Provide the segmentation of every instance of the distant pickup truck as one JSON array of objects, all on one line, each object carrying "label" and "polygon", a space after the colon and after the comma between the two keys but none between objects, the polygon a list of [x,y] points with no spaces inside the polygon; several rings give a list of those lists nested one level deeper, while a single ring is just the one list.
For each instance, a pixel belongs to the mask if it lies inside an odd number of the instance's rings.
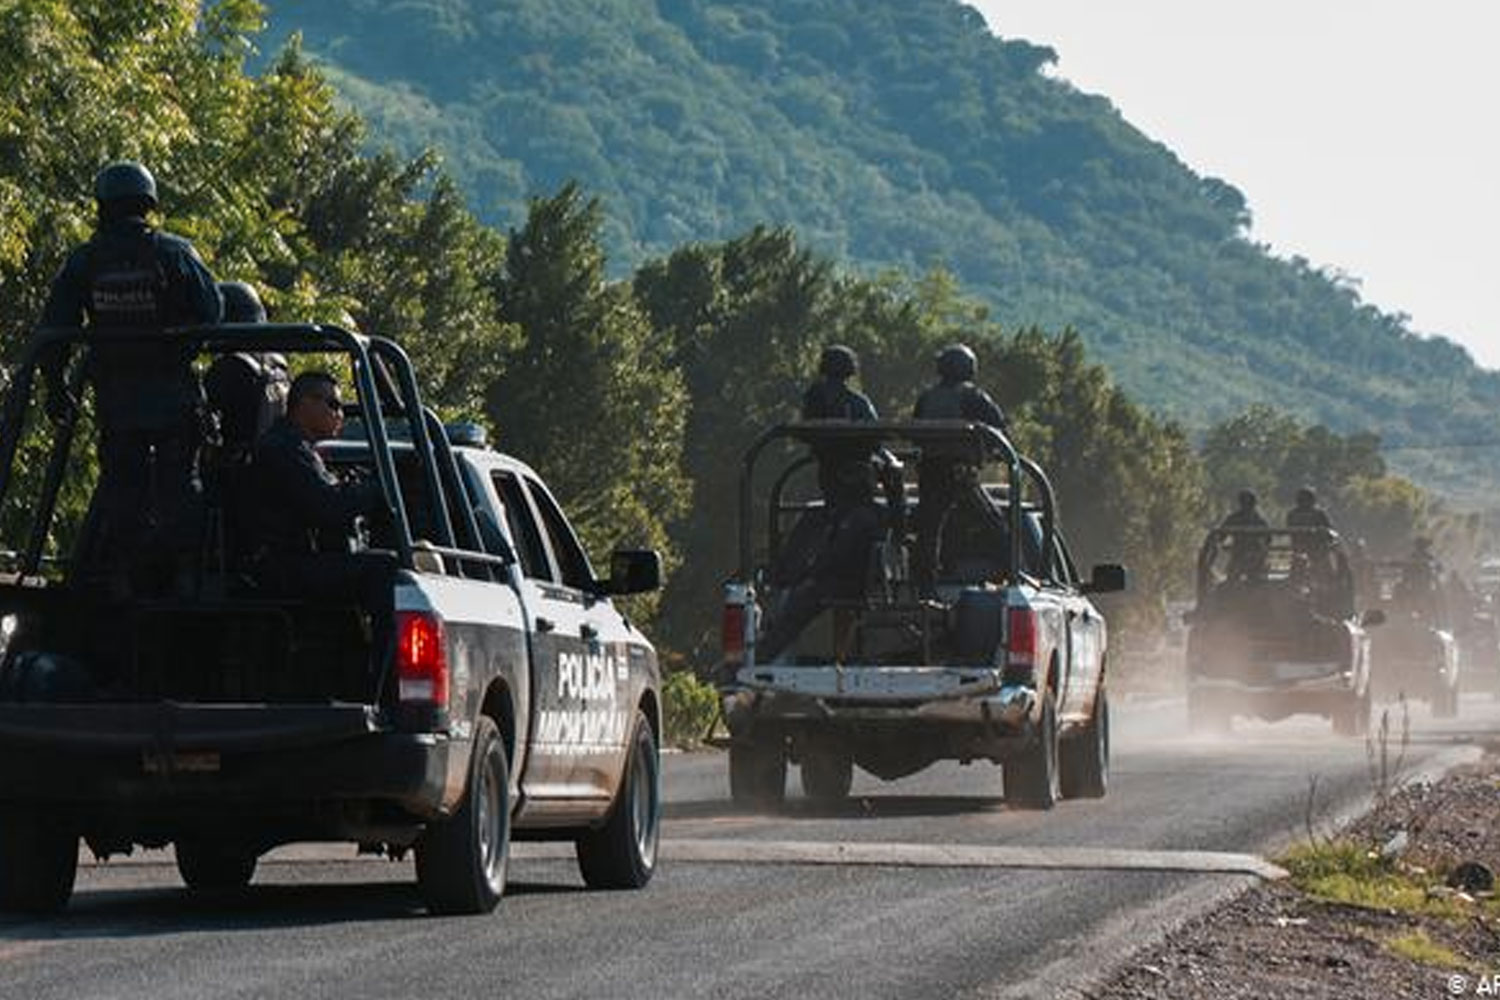
[{"label": "distant pickup truck", "polygon": [[1385,622],[1383,611],[1356,612],[1355,578],[1337,533],[1325,528],[1219,527],[1206,533],[1197,561],[1197,605],[1191,613],[1186,669],[1188,721],[1192,731],[1207,734],[1228,732],[1236,715],[1275,721],[1300,713],[1324,716],[1340,735],[1361,736],[1367,732],[1371,715],[1371,639],[1367,629]]},{"label": "distant pickup truck", "polygon": [[573,841],[585,882],[592,887],[642,887],[652,876],[658,855],[661,706],[656,652],[609,599],[659,586],[659,559],[652,551],[616,551],[609,579],[597,579],[562,510],[528,467],[486,447],[472,426],[446,430],[421,402],[409,360],[396,343],[328,326],[274,325],[155,331],[206,359],[269,351],[318,355],[320,365],[347,364],[357,394],[343,439],[319,447],[331,469],[378,480],[386,510],[369,525],[369,537],[328,543],[389,549],[397,558],[395,657],[386,663],[359,609],[265,595],[234,564],[234,492],[246,468],[212,467],[202,565],[191,593],[130,596],[79,585],[63,570],[72,526],[54,522],[59,494],[91,489],[70,421],[52,430],[30,413],[40,347],[89,340],[76,330],[43,331],[16,370],[0,428],[0,496],[4,527],[21,539],[0,582],[0,612],[8,638],[0,664],[0,910],[42,912],[63,908],[72,892],[80,837],[98,857],[173,844],[181,876],[195,890],[229,890],[250,882],[260,854],[292,841],[349,841],[396,858],[414,849],[418,887],[433,913],[471,913],[492,910],[504,890],[511,837]]},{"label": "distant pickup truck", "polygon": [[[1080,579],[1060,533],[1052,488],[1041,468],[1019,454],[1001,432],[983,425],[950,421],[806,422],[779,425],[765,432],[745,454],[740,487],[740,566],[725,591],[720,692],[729,731],[730,786],[736,803],[773,807],[784,799],[788,761],[800,763],[802,788],[814,800],[838,800],[848,794],[855,765],[886,781],[912,774],[941,759],[1002,763],[1006,801],[1021,808],[1048,809],[1061,797],[1099,797],[1106,792],[1109,755],[1105,620],[1087,595],[1123,589],[1125,572],[1117,565],[1096,566],[1089,581]],[[789,441],[820,451],[832,448],[886,449],[912,469],[925,448],[966,455],[975,466],[998,467],[1002,482],[986,489],[1005,526],[1004,537],[978,532],[962,513],[950,513],[941,534],[941,553],[933,594],[918,593],[906,570],[915,540],[908,528],[921,497],[907,482],[889,483],[877,500],[882,524],[858,599],[831,600],[794,646],[768,663],[756,654],[768,619],[777,613],[793,584],[777,571],[791,549],[827,533],[829,512],[807,486],[815,458],[789,452]],[[760,475],[759,462],[768,455],[781,459],[770,475]]]}]

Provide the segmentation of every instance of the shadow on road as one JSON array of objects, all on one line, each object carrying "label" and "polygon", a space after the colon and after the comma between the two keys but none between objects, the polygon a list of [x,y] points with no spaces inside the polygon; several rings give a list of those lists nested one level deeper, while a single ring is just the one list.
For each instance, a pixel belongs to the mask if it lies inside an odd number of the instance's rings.
[{"label": "shadow on road", "polygon": [[[39,941],[102,938],[152,937],[203,931],[252,931],[350,923],[418,919],[447,920],[486,919],[490,917],[460,918],[429,917],[413,884],[385,882],[356,884],[254,885],[239,893],[200,895],[181,888],[112,889],[77,892],[66,912],[50,918],[0,918],[0,941]],[[547,883],[509,882],[506,897],[587,892],[582,886]]]},{"label": "shadow on road", "polygon": [[777,810],[754,810],[738,807],[723,799],[685,801],[666,804],[663,816],[669,820],[696,820],[765,815],[786,819],[865,819],[943,817],[997,811],[1004,807],[1004,798],[999,796],[977,796],[861,795],[856,793],[839,802],[827,803],[801,798],[788,798]]}]

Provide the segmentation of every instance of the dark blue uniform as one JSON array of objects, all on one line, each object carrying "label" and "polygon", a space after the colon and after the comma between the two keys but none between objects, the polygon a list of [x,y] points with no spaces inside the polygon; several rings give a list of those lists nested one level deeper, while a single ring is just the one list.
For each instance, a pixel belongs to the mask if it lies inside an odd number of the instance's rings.
[{"label": "dark blue uniform", "polygon": [[[913,562],[913,579],[919,590],[930,593],[936,579],[944,524],[950,513],[962,510],[970,514],[993,539],[996,546],[1008,544],[1008,529],[1004,518],[984,492],[976,469],[967,455],[945,453],[938,449],[925,449],[918,466],[920,495],[916,518],[917,539]],[[918,399],[913,415],[918,420],[965,420],[1007,430],[1007,420],[1002,410],[986,392],[970,382],[942,381],[924,391]]]},{"label": "dark blue uniform", "polygon": [[[771,660],[789,645],[817,615],[828,599],[857,597],[863,593],[872,548],[880,532],[881,514],[874,502],[876,480],[871,446],[852,443],[815,447],[820,489],[825,502],[824,513],[804,517],[787,540],[772,576],[789,590],[767,633],[760,641],[760,655]],[[808,420],[874,421],[879,417],[868,397],[848,387],[843,378],[826,375],[814,382],[803,395],[802,418]]]},{"label": "dark blue uniform", "polygon": [[[124,570],[126,578],[160,574],[142,561],[184,555],[196,545],[201,488],[196,467],[201,436],[202,392],[191,366],[192,357],[180,349],[148,342],[110,343],[110,330],[142,330],[220,322],[222,305],[216,283],[187,240],[155,231],[139,218],[123,218],[103,224],[92,240],[72,253],[54,281],[40,322],[46,327],[87,327],[90,334],[86,375],[94,387],[99,420],[101,478],[81,555],[90,568]],[[63,349],[42,360],[49,411],[60,418],[66,412],[64,382],[69,350]]]},{"label": "dark blue uniform", "polygon": [[272,595],[359,605],[371,616],[372,634],[388,646],[393,639],[394,591],[398,565],[393,553],[378,551],[327,551],[326,538],[347,545],[358,516],[376,514],[384,509],[378,482],[341,483],[327,468],[313,446],[289,418],[282,417],[258,440],[249,476],[254,490],[248,518],[250,569],[258,583]]}]

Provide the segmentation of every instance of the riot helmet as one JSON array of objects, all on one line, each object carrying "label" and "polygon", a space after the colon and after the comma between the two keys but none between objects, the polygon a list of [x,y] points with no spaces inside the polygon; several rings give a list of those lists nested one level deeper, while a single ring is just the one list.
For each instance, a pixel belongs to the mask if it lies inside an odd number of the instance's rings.
[{"label": "riot helmet", "polygon": [[956,343],[943,348],[936,356],[936,365],[939,376],[945,383],[953,383],[973,381],[977,370],[977,359],[975,354],[966,344]]},{"label": "riot helmet", "polygon": [[857,357],[854,351],[847,346],[835,344],[825,347],[821,353],[818,371],[820,375],[840,380],[847,379],[857,372]]},{"label": "riot helmet", "polygon": [[264,324],[267,320],[267,315],[263,304],[254,286],[246,282],[238,281],[223,281],[218,283],[218,289],[223,301],[223,322],[230,323]]},{"label": "riot helmet", "polygon": [[95,199],[102,206],[117,203],[127,202],[144,204],[146,208],[155,208],[158,202],[156,183],[150,171],[140,163],[132,161],[120,161],[109,164],[100,170],[95,179]]}]

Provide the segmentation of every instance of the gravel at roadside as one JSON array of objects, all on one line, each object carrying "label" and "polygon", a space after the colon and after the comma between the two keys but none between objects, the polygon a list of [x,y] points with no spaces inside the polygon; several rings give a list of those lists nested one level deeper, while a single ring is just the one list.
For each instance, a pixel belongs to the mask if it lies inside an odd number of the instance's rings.
[{"label": "gravel at roadside", "polygon": [[1419,886],[1417,907],[1354,904],[1301,891],[1293,881],[1257,884],[1226,905],[1171,932],[1163,942],[1134,956],[1107,984],[1087,994],[1097,1000],[1232,1000],[1289,1000],[1293,998],[1429,998],[1463,996],[1500,996],[1500,902],[1489,892],[1449,888],[1455,868],[1465,862],[1478,862],[1492,872],[1500,872],[1500,756],[1492,746],[1480,762],[1461,768],[1438,781],[1402,787],[1335,837],[1316,832],[1321,843],[1350,842],[1368,857],[1377,858],[1404,884]]}]

